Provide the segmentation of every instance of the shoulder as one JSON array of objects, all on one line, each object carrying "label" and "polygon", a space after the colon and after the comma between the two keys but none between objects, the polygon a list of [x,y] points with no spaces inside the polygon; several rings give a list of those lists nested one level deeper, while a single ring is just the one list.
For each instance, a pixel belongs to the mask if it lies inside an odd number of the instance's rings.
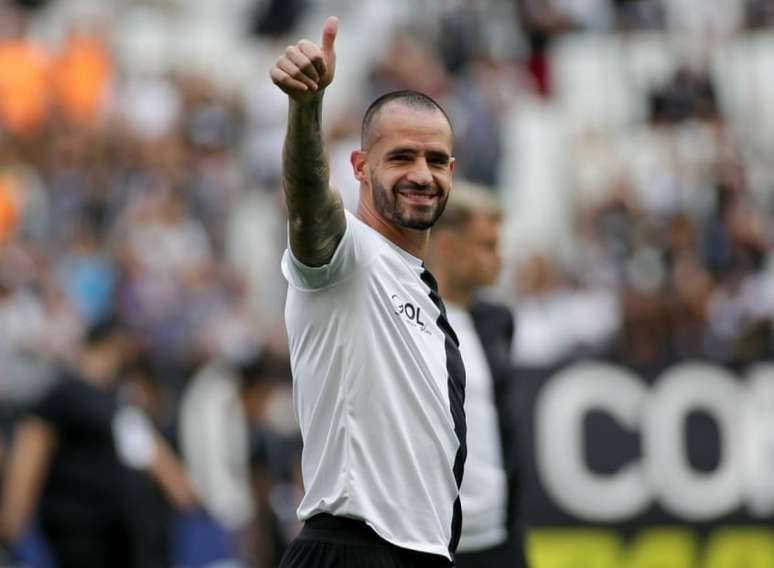
[{"label": "shoulder", "polygon": [[514,333],[514,318],[511,310],[507,305],[476,299],[470,309],[470,313],[477,331],[479,335],[488,339],[497,338],[504,339],[508,344],[512,340]]},{"label": "shoulder", "polygon": [[41,393],[39,400],[43,401],[51,399],[56,400],[64,400],[78,396],[83,389],[83,383],[74,372],[68,369],[62,369],[55,372],[46,388]]},{"label": "shoulder", "polygon": [[513,317],[511,309],[507,306],[503,304],[476,299],[470,309],[471,316],[473,317],[474,321],[489,324],[498,324],[513,327]]},{"label": "shoulder", "polygon": [[80,383],[70,372],[62,370],[56,375],[47,387],[31,405],[29,409],[30,413],[50,423],[60,423],[65,417],[65,411],[69,409],[71,403],[79,401]]},{"label": "shoulder", "polygon": [[79,377],[75,372],[63,371],[31,409],[32,414],[54,425],[61,426],[82,422],[90,417],[108,415],[112,413],[115,407],[115,398],[110,391],[98,389]]}]

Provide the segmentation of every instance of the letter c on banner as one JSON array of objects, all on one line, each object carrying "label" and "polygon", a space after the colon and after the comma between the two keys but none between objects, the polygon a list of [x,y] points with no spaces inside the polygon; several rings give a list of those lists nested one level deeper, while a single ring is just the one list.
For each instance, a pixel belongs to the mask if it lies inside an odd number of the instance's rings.
[{"label": "letter c on banner", "polygon": [[640,430],[641,414],[647,395],[645,386],[634,374],[613,365],[598,363],[580,363],[563,370],[549,380],[536,401],[536,466],[550,496],[565,509],[580,518],[601,522],[617,521],[637,515],[646,509],[651,498],[643,467],[638,463],[627,464],[614,474],[600,474],[588,469],[584,454],[584,418],[592,410],[604,411],[625,427],[634,430]]}]

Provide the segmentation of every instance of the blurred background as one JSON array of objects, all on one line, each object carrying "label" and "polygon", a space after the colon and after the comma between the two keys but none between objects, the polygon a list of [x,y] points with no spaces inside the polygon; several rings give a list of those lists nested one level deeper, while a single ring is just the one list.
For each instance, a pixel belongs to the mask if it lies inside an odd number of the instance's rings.
[{"label": "blurred background", "polygon": [[[79,366],[95,325],[119,320],[125,340],[112,389],[117,405],[138,408],[169,447],[192,487],[195,499],[176,499],[174,490],[140,499],[136,518],[156,518],[157,566],[273,566],[297,527],[299,439],[294,420],[283,318],[284,282],[278,269],[286,233],[279,177],[287,100],[268,80],[268,70],[285,46],[304,36],[317,41],[325,15],[340,16],[337,76],[326,97],[325,127],[334,183],[352,209],[359,189],[349,169],[349,152],[359,145],[360,116],[371,99],[393,88],[414,88],[430,94],[447,108],[456,129],[457,176],[485,185],[500,197],[507,211],[502,239],[506,263],[499,286],[487,293],[512,307],[517,329],[512,349],[524,466],[523,509],[534,567],[774,568],[774,369],[774,255],[774,0],[159,0],[3,0],[0,11],[0,475],[7,471],[14,432],[28,416],[48,416],[40,408],[64,369]],[[18,566],[53,567],[33,509],[15,546]],[[129,458],[121,465],[151,475]]]}]

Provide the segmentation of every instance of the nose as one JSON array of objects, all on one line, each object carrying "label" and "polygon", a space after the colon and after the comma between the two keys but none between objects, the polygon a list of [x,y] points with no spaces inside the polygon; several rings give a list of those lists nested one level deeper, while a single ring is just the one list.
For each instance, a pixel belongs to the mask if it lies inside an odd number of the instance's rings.
[{"label": "nose", "polygon": [[433,177],[426,160],[420,157],[416,159],[411,169],[406,177],[408,181],[419,186],[430,186],[433,182]]}]

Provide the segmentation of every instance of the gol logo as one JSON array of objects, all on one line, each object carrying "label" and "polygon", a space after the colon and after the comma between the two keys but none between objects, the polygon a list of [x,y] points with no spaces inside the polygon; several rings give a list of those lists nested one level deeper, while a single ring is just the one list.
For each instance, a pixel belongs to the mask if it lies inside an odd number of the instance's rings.
[{"label": "gol logo", "polygon": [[430,332],[422,318],[423,316],[421,308],[409,302],[404,302],[394,293],[391,298],[393,304],[394,314],[403,316],[412,325],[418,327],[421,331],[429,334]]}]

